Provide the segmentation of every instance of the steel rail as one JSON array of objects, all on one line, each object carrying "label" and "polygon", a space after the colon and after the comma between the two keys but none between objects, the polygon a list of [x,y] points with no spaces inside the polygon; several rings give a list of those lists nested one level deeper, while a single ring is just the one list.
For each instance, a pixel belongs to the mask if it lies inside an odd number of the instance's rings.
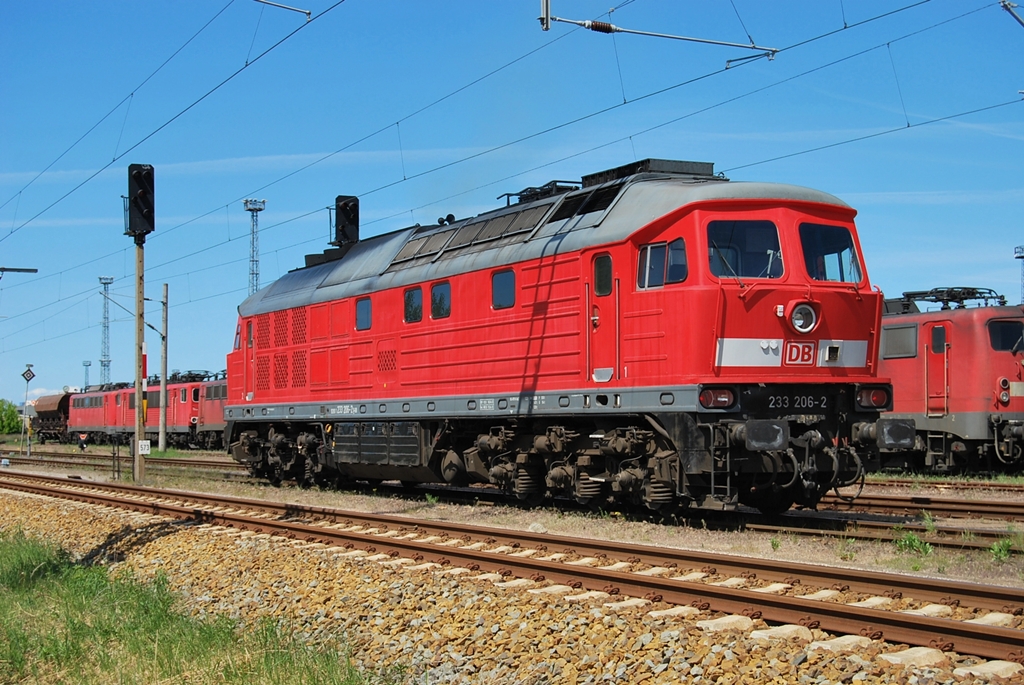
[{"label": "steel rail", "polygon": [[147,513],[260,532],[353,549],[364,545],[364,551],[422,561],[433,557],[434,563],[532,578],[536,582],[548,581],[588,589],[628,595],[727,613],[737,613],[775,623],[794,623],[832,632],[863,635],[892,642],[926,646],[984,657],[1024,662],[1024,641],[1019,630],[913,615],[723,587],[583,566],[570,566],[554,561],[509,556],[467,547],[444,547],[408,539],[378,537],[369,538],[363,534],[291,521],[254,518],[233,511],[211,510],[154,501],[127,500],[103,493],[81,493],[62,489],[55,491],[43,485],[3,481],[4,486],[47,496],[81,500]]},{"label": "steel rail", "polygon": [[[13,453],[6,458],[13,465],[28,465],[97,468],[110,468],[113,458],[123,464],[131,464],[131,457],[122,455],[115,457],[111,455],[60,453],[46,453],[30,457]],[[205,469],[209,470],[224,469],[231,471],[247,471],[246,467],[232,460],[195,458],[153,457],[147,457],[146,461],[148,465],[168,468]]]},{"label": "steel rail", "polygon": [[857,539],[885,542],[899,542],[909,533],[916,535],[924,542],[936,547],[959,549],[988,550],[996,543],[1002,540],[1009,540],[1011,549],[1024,553],[1024,549],[1015,539],[1013,535],[1003,531],[971,529],[957,529],[943,528],[931,529],[922,525],[910,525],[898,523],[885,523],[854,520],[845,528],[802,527],[798,525],[750,523],[743,524],[743,529],[754,532]]},{"label": "steel rail", "polygon": [[864,510],[907,513],[925,511],[935,514],[952,517],[979,517],[1024,520],[1024,502],[983,499],[974,500],[932,497],[919,495],[862,495],[852,502],[847,502],[829,494],[821,500],[820,507],[838,511],[849,511]]},{"label": "steel rail", "polygon": [[883,480],[870,479],[866,483],[866,487],[876,486],[885,488],[898,487],[918,488],[956,491],[960,490],[965,491],[990,490],[997,491],[1024,492],[1024,483],[1003,483],[995,481],[967,480],[925,480],[909,478],[887,478]]}]

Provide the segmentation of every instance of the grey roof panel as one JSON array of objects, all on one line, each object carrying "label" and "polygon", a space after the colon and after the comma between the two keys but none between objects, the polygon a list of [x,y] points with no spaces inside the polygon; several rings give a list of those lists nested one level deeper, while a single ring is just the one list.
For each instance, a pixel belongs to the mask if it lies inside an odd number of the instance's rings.
[{"label": "grey roof panel", "polygon": [[[239,315],[247,316],[364,294],[384,289],[451,277],[455,275],[582,249],[594,245],[621,242],[651,221],[687,204],[713,200],[770,199],[819,203],[849,208],[847,204],[830,194],[804,187],[774,183],[709,181],[698,183],[655,174],[642,174],[633,178],[604,214],[569,218],[553,232],[524,233],[511,241],[495,241],[492,247],[466,251],[450,258],[415,258],[398,268],[388,268],[411,239],[450,230],[451,226],[413,227],[361,240],[342,259],[290,272],[269,286],[246,299],[239,307]],[[529,208],[514,204],[508,211],[516,212]],[[486,213],[496,216],[501,210]],[[538,205],[551,202],[543,199]]]}]

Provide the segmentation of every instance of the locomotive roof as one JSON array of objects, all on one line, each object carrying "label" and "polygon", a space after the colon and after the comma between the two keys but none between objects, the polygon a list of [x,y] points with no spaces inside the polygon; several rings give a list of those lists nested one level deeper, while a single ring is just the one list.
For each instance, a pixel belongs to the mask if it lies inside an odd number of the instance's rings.
[{"label": "locomotive roof", "polygon": [[712,176],[683,176],[650,172],[641,173],[530,202],[519,203],[445,225],[415,226],[364,239],[349,247],[342,258],[296,269],[244,300],[237,309],[242,317],[339,299],[552,255],[576,251],[590,246],[622,241],[643,226],[681,206],[702,201],[730,199],[767,199],[801,201],[850,207],[832,194],[800,186],[755,182],[732,182]]}]

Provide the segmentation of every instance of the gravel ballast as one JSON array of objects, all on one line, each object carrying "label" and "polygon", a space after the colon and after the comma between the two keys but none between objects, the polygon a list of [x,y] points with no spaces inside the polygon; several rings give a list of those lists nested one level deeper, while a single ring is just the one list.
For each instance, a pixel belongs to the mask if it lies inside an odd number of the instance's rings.
[{"label": "gravel ballast", "polygon": [[1012,680],[968,674],[964,669],[977,668],[978,659],[913,654],[920,666],[903,663],[905,646],[873,642],[846,647],[817,645],[834,637],[817,630],[761,633],[770,626],[748,619],[722,627],[723,616],[707,612],[657,613],[671,607],[598,596],[571,601],[572,593],[543,593],[544,584],[502,587],[496,577],[408,562],[210,526],[183,525],[154,517],[0,491],[0,529],[13,529],[56,542],[74,554],[108,564],[114,573],[129,573],[144,581],[162,574],[181,599],[182,609],[196,616],[225,615],[247,624],[264,617],[279,618],[312,642],[343,634],[351,647],[353,660],[372,672],[382,665],[406,666],[408,682],[503,683],[691,682],[698,683],[943,683],[1024,682],[1019,672]]}]

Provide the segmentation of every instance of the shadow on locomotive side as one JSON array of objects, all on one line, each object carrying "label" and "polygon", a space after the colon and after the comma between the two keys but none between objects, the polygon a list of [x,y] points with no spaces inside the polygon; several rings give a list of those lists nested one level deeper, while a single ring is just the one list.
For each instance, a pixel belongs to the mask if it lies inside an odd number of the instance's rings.
[{"label": "shadow on locomotive side", "polygon": [[338,197],[334,246],[242,302],[233,348],[227,357],[226,439],[231,455],[261,478],[331,485],[354,479],[496,485],[527,504],[562,495],[593,506],[627,503],[665,512],[684,507],[727,509],[743,503],[776,513],[796,503],[812,506],[831,488],[856,483],[883,449],[910,448],[915,438],[913,420],[879,416],[892,407],[892,387],[876,368],[883,296],[869,284],[854,223],[855,210],[830,194],[790,185],[730,182],[704,163],[649,159],[584,177],[579,185],[558,181],[504,196],[505,206],[475,217],[413,226],[360,241],[357,197]]}]

